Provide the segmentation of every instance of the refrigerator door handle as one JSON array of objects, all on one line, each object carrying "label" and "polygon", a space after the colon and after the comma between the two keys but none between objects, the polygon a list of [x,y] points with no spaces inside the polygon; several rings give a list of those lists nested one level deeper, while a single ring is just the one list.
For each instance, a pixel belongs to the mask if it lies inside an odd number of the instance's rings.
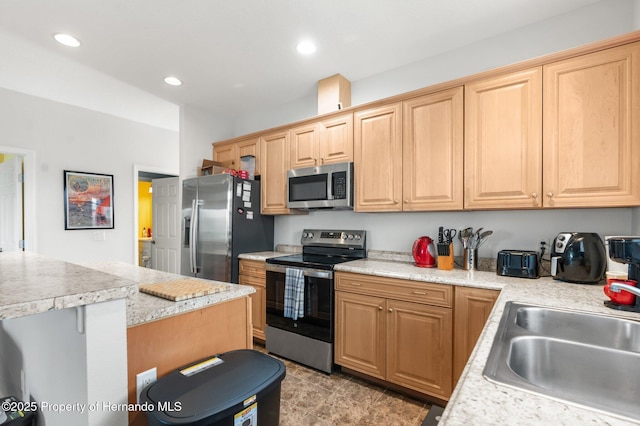
[{"label": "refrigerator door handle", "polygon": [[197,263],[197,253],[199,218],[199,207],[201,204],[200,200],[194,199],[192,202],[192,214],[190,232],[190,248],[189,246],[190,262],[191,271],[195,276],[199,270]]}]

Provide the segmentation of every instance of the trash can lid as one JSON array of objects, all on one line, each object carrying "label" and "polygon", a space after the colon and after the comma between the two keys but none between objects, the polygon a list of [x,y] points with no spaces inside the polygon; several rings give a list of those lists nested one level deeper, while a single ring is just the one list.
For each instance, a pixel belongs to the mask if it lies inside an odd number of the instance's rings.
[{"label": "trash can lid", "polygon": [[256,395],[273,384],[279,384],[285,377],[285,366],[280,360],[254,350],[236,350],[202,360],[179,369],[160,379],[145,389],[140,400],[154,405],[153,414],[166,419],[179,419],[195,421],[212,416],[230,409],[241,403],[255,399]]}]

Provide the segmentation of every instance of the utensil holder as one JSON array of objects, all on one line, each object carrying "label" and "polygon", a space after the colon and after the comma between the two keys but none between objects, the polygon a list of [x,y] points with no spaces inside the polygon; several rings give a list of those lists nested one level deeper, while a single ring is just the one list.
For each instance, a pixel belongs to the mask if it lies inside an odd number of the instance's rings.
[{"label": "utensil holder", "polygon": [[478,254],[477,249],[464,248],[463,255],[463,268],[466,270],[477,270],[477,256]]},{"label": "utensil holder", "polygon": [[[443,255],[438,255],[437,265],[438,269],[445,270],[452,270],[454,267],[454,252],[453,245],[452,243],[447,246],[447,250],[441,251],[449,254]],[[444,244],[438,244],[440,246]]]}]

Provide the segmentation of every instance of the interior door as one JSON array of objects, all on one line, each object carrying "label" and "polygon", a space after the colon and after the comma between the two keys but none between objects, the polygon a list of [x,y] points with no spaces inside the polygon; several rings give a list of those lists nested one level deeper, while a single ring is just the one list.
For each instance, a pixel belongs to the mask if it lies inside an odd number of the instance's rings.
[{"label": "interior door", "polygon": [[172,178],[152,179],[152,186],[153,190],[152,197],[152,250],[151,257],[152,269],[179,274],[180,270],[181,230],[181,211],[180,182],[178,177],[170,177]]},{"label": "interior door", "polygon": [[15,156],[0,163],[0,251],[18,251],[22,250],[20,242],[23,238],[22,202],[22,184],[20,177],[22,174],[22,156]]}]

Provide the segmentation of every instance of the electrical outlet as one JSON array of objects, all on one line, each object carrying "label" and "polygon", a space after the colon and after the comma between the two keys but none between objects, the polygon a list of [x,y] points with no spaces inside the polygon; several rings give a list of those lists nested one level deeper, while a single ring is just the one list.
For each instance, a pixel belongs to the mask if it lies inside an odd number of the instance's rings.
[{"label": "electrical outlet", "polygon": [[143,389],[150,384],[157,380],[157,370],[155,366],[154,368],[147,370],[136,375],[136,388],[137,402],[140,403],[140,395]]}]

